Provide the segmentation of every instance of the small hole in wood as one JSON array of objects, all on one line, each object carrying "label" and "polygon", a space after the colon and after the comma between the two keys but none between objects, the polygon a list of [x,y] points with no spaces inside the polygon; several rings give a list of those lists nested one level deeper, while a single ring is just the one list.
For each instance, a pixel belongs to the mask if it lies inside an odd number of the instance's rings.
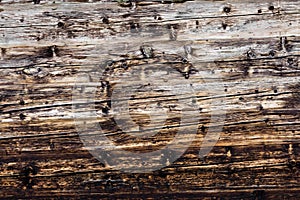
[{"label": "small hole in wood", "polygon": [[289,159],[288,162],[289,169],[290,167],[291,169],[295,167],[296,167],[297,163],[296,160],[293,159]]},{"label": "small hole in wood", "polygon": [[136,24],[133,23],[135,22],[130,22],[129,26],[130,24],[130,27],[131,31],[132,30],[136,29]]},{"label": "small hole in wood", "polygon": [[125,18],[129,17],[130,15],[130,13],[125,13],[127,14],[123,14],[122,17]]},{"label": "small hole in wood", "polygon": [[19,116],[20,119],[23,120],[27,117],[22,113],[20,113]]},{"label": "small hole in wood", "polygon": [[57,26],[59,27],[57,28],[63,28],[64,27],[64,23],[62,22],[58,22]]},{"label": "small hole in wood", "polygon": [[291,65],[295,62],[294,61],[293,58],[288,58],[287,61],[288,64]]},{"label": "small hole in wood", "polygon": [[0,53],[1,53],[0,58],[3,59],[4,58],[6,53],[6,49],[5,48],[1,48],[1,52]]},{"label": "small hole in wood", "polygon": [[34,5],[35,4],[39,4],[40,2],[40,0],[33,0]]},{"label": "small hole in wood", "polygon": [[275,9],[274,6],[271,5],[271,7],[270,5],[268,9],[272,11]]},{"label": "small hole in wood", "polygon": [[201,127],[201,131],[204,132],[205,132],[206,129],[205,126],[202,125]]},{"label": "small hole in wood", "polygon": [[272,49],[269,53],[270,56],[273,57],[275,56],[275,51],[273,50]]},{"label": "small hole in wood", "polygon": [[107,107],[103,107],[102,110],[103,115],[104,114],[108,114],[109,110]]},{"label": "small hole in wood", "polygon": [[107,16],[104,16],[102,20],[103,23],[105,24],[109,24],[109,20]]},{"label": "small hole in wood", "polygon": [[25,105],[25,103],[23,99],[21,99],[19,103],[21,105]]},{"label": "small hole in wood", "polygon": [[261,14],[262,12],[261,8],[260,10],[259,8],[258,13]]},{"label": "small hole in wood", "polygon": [[223,8],[223,10],[226,14],[227,13],[231,12],[231,8],[226,6],[226,7]]}]

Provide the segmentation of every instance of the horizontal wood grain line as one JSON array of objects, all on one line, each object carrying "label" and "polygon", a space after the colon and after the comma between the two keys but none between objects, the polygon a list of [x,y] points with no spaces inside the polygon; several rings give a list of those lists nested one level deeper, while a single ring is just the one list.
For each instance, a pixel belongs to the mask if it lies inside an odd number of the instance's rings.
[{"label": "horizontal wood grain line", "polygon": [[[160,23],[162,26],[164,23],[168,23],[175,22],[178,24],[182,23],[186,21],[192,20],[196,20],[215,19],[223,19],[243,17],[258,16],[274,16],[274,13],[265,13],[263,14],[244,14],[228,15],[212,16],[192,17],[181,17],[183,18],[178,17],[175,19],[165,20],[161,20]],[[36,24],[38,23],[27,25],[5,26],[4,25],[8,23],[1,24],[0,22],[0,30],[3,29],[25,28],[44,27],[51,27],[55,28],[57,27],[57,23],[49,24],[50,23],[44,24]],[[287,16],[292,15],[296,16],[300,13],[298,12],[286,12],[283,14],[279,14]],[[144,21],[146,22],[140,21],[143,25],[157,25],[157,23],[155,22],[150,22]],[[124,23],[124,20],[120,21],[114,21],[109,24],[111,25],[116,25]]]},{"label": "horizontal wood grain line", "polygon": [[[132,98],[128,99],[124,98],[120,99],[114,99],[114,101],[127,101],[131,100],[132,101],[136,100],[149,99],[153,99],[157,101],[163,101],[165,100],[159,99],[162,97],[173,97],[170,99],[171,98],[166,99],[165,101],[176,100],[190,99],[195,98],[200,101],[205,100],[221,99],[225,100],[228,98],[234,97],[234,98],[238,97],[242,97],[254,95],[257,97],[279,96],[290,94],[294,94],[295,92],[294,91],[290,91],[270,94],[265,94],[260,91],[259,94],[254,91],[252,92],[241,93],[233,94],[227,94],[215,95],[206,97],[200,96],[195,95],[195,97],[191,96],[178,97],[178,95],[177,94],[175,99],[175,95],[164,95],[148,97]],[[46,109],[48,108],[63,107],[86,105],[94,105],[106,103],[111,100],[108,97],[107,99],[101,100],[94,99],[92,102],[85,102],[88,100],[83,100],[83,102],[62,102],[50,105],[49,104],[45,105],[36,105],[28,107],[22,107],[14,109],[1,110],[1,112],[0,113],[5,114],[33,110]],[[1,104],[0,107],[8,107],[12,105],[20,105],[18,104]],[[226,103],[223,104],[226,105]]]}]

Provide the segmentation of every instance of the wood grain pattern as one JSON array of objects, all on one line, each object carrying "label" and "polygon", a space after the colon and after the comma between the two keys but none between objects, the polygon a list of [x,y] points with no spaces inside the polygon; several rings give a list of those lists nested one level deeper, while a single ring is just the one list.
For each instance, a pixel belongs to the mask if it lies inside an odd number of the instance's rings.
[{"label": "wood grain pattern", "polygon": [[[53,1],[1,0],[0,5],[0,86],[0,198],[5,199],[211,199],[300,199],[299,171],[300,137],[299,115],[300,103],[299,99],[300,13],[300,2],[296,0],[264,1],[241,0],[219,1],[111,1]],[[132,140],[122,136],[111,123],[109,106],[110,94],[124,73],[149,63],[154,66],[164,64],[174,68],[173,78],[179,83],[186,79],[200,86],[205,83],[193,73],[189,74],[186,70],[192,68],[205,74],[218,74],[218,79],[205,79],[212,84],[224,84],[222,94],[211,96],[203,90],[196,94],[197,102],[200,106],[197,138],[184,155],[171,165],[155,172],[129,174],[115,170],[94,158],[83,144],[74,125],[72,98],[77,77],[91,71],[91,82],[107,81],[112,88],[99,88],[96,98],[95,109],[104,115],[100,120],[106,134],[113,137],[122,144],[126,143],[132,150],[144,150],[143,145],[139,148],[131,147]],[[165,91],[142,90],[131,102],[132,116],[141,127],[149,122],[148,113],[139,111],[152,104],[161,105],[164,109],[172,108],[167,126],[173,127],[155,138],[156,144],[149,149],[165,145],[180,122],[180,109],[176,107],[176,100],[168,98]],[[221,107],[226,110],[226,118],[219,140],[211,152],[203,160],[197,157],[201,144],[210,124],[211,111],[218,112]],[[221,99],[223,105],[209,107],[212,99]],[[143,51],[143,45],[150,45],[152,53]],[[189,124],[180,124],[188,129]],[[107,73],[102,72],[107,67]]]}]

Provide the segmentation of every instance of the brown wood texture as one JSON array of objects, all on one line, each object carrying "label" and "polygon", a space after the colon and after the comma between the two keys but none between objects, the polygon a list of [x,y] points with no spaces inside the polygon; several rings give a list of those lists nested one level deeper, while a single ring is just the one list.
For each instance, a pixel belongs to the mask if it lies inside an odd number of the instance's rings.
[{"label": "brown wood texture", "polygon": [[[0,0],[0,199],[227,199],[300,199],[300,193],[300,126],[299,122],[300,96],[299,90],[300,82],[300,0],[258,1],[254,0],[204,1],[86,1]],[[88,72],[91,83],[108,83],[99,86],[95,99],[95,109],[101,113],[98,119],[105,134],[134,151],[152,150],[164,146],[178,130],[178,125],[191,129],[191,124],[180,124],[181,114],[176,100],[167,95],[166,90],[173,90],[170,86],[165,90],[146,89],[153,83],[145,82],[145,87],[132,98],[130,105],[132,119],[148,132],[147,126],[153,103],[168,111],[170,117],[164,125],[169,129],[150,139],[151,145],[146,146],[145,141],[136,141],[120,132],[112,121],[109,96],[125,73],[130,80],[130,71],[147,65],[157,66],[163,73],[168,66],[172,70],[171,79],[178,80],[179,90],[184,90],[183,79],[200,86],[208,82],[213,86],[221,83],[225,89],[219,94],[209,95],[209,91],[198,91],[195,98],[199,107],[198,133],[194,142],[180,158],[163,169],[147,173],[127,173],[116,170],[92,156],[81,140],[75,126],[73,104],[74,88],[79,76]],[[226,116],[219,140],[209,154],[202,159],[198,157],[199,149],[211,124],[211,112],[219,113],[222,109],[226,110]],[[197,78],[198,72],[218,76],[214,79]],[[210,106],[213,99],[219,99],[223,104]],[[138,164],[133,162],[129,166]]]}]

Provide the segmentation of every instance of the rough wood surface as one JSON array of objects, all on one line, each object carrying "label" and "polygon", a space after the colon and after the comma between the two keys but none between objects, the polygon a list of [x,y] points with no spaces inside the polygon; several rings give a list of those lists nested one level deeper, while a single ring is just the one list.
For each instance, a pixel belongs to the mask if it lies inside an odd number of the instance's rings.
[{"label": "rough wood surface", "polygon": [[[118,1],[49,1],[1,0],[0,5],[0,172],[0,198],[85,199],[229,199],[300,199],[299,155],[300,151],[299,91],[300,67],[299,63],[300,49],[300,4],[299,0],[259,1],[246,0],[214,1]],[[136,94],[130,104],[132,118],[143,129],[149,122],[149,113],[154,112],[153,104],[169,112],[170,117],[165,124],[169,129],[150,139],[151,145],[145,147],[145,141],[136,141],[121,134],[111,121],[110,94],[124,75],[130,80],[130,71],[145,65],[157,66],[163,72],[167,67],[171,67],[171,79],[178,80],[179,91],[184,80],[190,81],[197,86],[221,84],[224,90],[218,94],[210,95],[210,91],[199,91],[195,97],[200,108],[197,138],[182,157],[165,168],[149,173],[124,173],[113,169],[92,156],[80,138],[74,122],[73,97],[78,76],[89,73],[91,83],[99,86],[95,98],[95,110],[100,113],[98,119],[106,135],[133,151],[143,151],[164,146],[178,129],[179,124],[189,130],[192,124],[180,124],[181,108],[177,108],[177,99],[170,98],[166,91],[173,89],[157,90],[146,87]],[[226,110],[225,122],[218,141],[210,153],[203,159],[198,157],[199,150],[211,123],[211,113]],[[191,68],[208,76],[201,80],[196,73],[189,73]],[[219,99],[223,104],[210,106],[213,99]],[[101,88],[101,81],[109,83],[110,88]],[[150,122],[155,124],[159,117]],[[125,116],[120,110],[119,116]]]}]

